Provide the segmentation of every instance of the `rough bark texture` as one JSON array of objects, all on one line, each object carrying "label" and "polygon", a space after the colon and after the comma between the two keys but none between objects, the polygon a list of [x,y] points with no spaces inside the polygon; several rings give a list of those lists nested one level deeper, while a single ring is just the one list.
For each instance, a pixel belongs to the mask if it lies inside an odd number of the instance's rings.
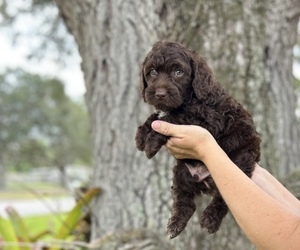
[{"label": "rough bark texture", "polygon": [[[299,143],[295,142],[295,138],[299,138],[295,113],[295,95],[292,83],[292,52],[297,36],[297,25],[299,20],[300,2],[295,0],[281,1],[253,1],[198,1],[194,14],[199,11],[198,17],[193,16],[189,19],[193,20],[190,31],[182,35],[181,29],[175,29],[179,33],[174,37],[183,41],[204,54],[208,59],[217,75],[217,79],[239,100],[252,112],[263,140],[262,147],[262,165],[278,175],[283,176],[300,165]],[[180,19],[184,24],[187,20]],[[177,26],[183,26],[180,22]]]},{"label": "rough bark texture", "polygon": [[138,87],[140,64],[146,52],[157,39],[158,34],[163,28],[156,30],[164,7],[159,3],[144,3],[129,1],[79,1],[56,1],[67,27],[74,36],[79,48],[87,91],[86,98],[92,126],[92,135],[94,139],[94,149],[95,169],[91,185],[102,187],[106,192],[94,205],[95,210],[94,237],[119,229],[149,227],[165,229],[171,199],[169,189],[171,177],[171,164],[167,163],[171,158],[166,154],[158,159],[149,162],[144,155],[136,150],[134,138],[137,125],[142,123],[150,111],[147,105],[144,105],[139,95]]},{"label": "rough bark texture", "polygon": [[[93,204],[94,225],[93,238],[100,237],[110,232],[127,229],[150,228],[164,237],[171,204],[170,190],[171,180],[171,167],[175,161],[165,152],[161,152],[150,162],[144,154],[136,150],[134,139],[136,127],[144,121],[150,112],[148,106],[143,103],[138,92],[138,87],[140,63],[152,44],[157,40],[166,38],[179,41],[200,52],[207,57],[219,81],[234,95],[252,111],[263,138],[263,156],[262,165],[282,175],[295,168],[300,161],[298,137],[295,120],[294,97],[291,78],[292,48],[295,41],[300,5],[299,0],[249,1],[170,1],[166,0],[148,1],[98,0],[75,0],[71,1],[55,0],[66,25],[75,38],[80,52],[86,87],[86,101],[89,111],[94,143],[94,172],[91,185],[102,187],[106,192]],[[171,242],[179,249],[251,249],[250,244],[241,234],[234,221],[227,217],[220,231],[212,236],[199,229],[197,213],[184,232],[176,239]],[[199,207],[207,206],[207,202],[199,201]]]},{"label": "rough bark texture", "polygon": [[278,9],[270,8],[267,13],[269,24],[267,23],[265,48],[264,51],[264,74],[265,80],[264,85],[264,91],[271,102],[261,103],[265,106],[269,105],[268,114],[266,111],[266,130],[271,130],[273,133],[273,139],[270,144],[274,146],[269,147],[268,138],[265,136],[265,144],[264,148],[269,148],[274,152],[270,152],[267,156],[270,161],[267,166],[275,166],[275,173],[281,177],[294,170],[300,167],[300,149],[297,119],[295,115],[296,104],[292,77],[293,46],[295,45],[297,34],[297,27],[299,19],[300,5],[300,1],[288,1],[282,2],[278,1]]}]

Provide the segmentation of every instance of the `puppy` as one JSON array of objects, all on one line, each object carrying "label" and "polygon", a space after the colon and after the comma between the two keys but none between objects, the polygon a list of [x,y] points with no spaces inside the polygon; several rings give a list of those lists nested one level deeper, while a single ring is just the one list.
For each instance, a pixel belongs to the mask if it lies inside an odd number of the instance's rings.
[{"label": "puppy", "polygon": [[[152,130],[151,123],[155,120],[161,120],[175,124],[196,125],[206,128],[214,137],[218,143],[231,159],[247,176],[251,177],[256,163],[260,158],[260,139],[251,116],[239,103],[229,96],[214,78],[211,70],[204,59],[196,53],[175,42],[160,41],[155,43],[143,62],[140,82],[142,95],[144,101],[155,108],[155,112],[146,120],[144,124],[138,127],[135,140],[138,149],[145,152],[149,159],[153,157],[167,141],[168,137],[160,134]],[[210,233],[216,232],[219,228],[223,219],[228,212],[228,208],[204,164],[200,161],[187,159],[178,161],[173,170],[173,177],[172,196],[173,200],[172,213],[168,223],[167,229],[170,239],[178,236],[186,226],[188,221],[196,210],[194,199],[196,195],[208,194],[213,196],[212,201],[204,211],[201,217],[200,225]]]}]

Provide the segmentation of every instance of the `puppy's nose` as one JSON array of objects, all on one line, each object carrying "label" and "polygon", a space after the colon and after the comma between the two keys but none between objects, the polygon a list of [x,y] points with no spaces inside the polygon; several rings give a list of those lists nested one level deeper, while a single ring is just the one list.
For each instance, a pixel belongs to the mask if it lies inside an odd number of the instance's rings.
[{"label": "puppy's nose", "polygon": [[162,98],[166,97],[167,93],[166,89],[162,88],[158,88],[157,90],[156,88],[155,95],[157,98]]}]

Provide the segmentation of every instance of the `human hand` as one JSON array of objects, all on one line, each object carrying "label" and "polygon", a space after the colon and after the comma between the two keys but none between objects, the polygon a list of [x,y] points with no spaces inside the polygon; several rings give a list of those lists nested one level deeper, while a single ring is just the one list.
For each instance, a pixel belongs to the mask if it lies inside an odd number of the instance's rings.
[{"label": "human hand", "polygon": [[211,145],[216,144],[216,142],[211,134],[205,129],[199,126],[189,125],[176,125],[169,123],[157,120],[152,123],[152,129],[159,133],[170,137],[166,145],[167,149],[178,159],[192,159],[203,160],[208,153]]}]

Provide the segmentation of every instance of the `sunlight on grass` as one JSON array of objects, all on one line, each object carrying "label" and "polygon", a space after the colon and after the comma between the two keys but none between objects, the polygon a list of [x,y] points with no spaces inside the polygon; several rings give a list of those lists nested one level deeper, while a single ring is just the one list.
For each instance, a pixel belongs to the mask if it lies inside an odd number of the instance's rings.
[{"label": "sunlight on grass", "polygon": [[57,185],[49,183],[43,182],[26,183],[26,184],[16,182],[14,183],[8,183],[7,188],[4,190],[0,190],[0,200],[24,199],[38,199],[42,197],[40,196],[51,197],[63,197],[68,195],[67,191],[61,187]]},{"label": "sunlight on grass", "polygon": [[[49,230],[51,232],[56,232],[59,227],[62,223],[62,222],[65,218],[66,214],[49,214],[45,215],[41,215],[29,216],[23,217],[24,222],[27,228],[28,228],[31,235],[29,236],[33,237],[38,234],[45,231]],[[46,238],[50,236],[45,236],[45,238]]]}]

